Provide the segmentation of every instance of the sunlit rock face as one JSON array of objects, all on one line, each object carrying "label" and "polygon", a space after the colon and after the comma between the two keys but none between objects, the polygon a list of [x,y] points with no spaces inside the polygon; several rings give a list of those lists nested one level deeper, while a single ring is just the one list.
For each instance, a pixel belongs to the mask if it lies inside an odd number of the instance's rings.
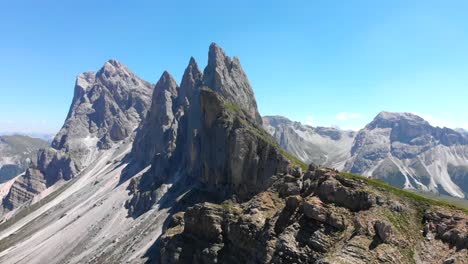
[{"label": "sunlit rock face", "polygon": [[464,197],[468,191],[466,177],[468,169],[468,138],[466,134],[447,128],[432,127],[427,121],[416,115],[408,113],[396,113],[382,112],[376,118],[357,134],[351,153],[352,157],[346,163],[345,170],[363,175],[376,177],[402,188],[412,188],[427,191],[439,192],[458,197]]}]

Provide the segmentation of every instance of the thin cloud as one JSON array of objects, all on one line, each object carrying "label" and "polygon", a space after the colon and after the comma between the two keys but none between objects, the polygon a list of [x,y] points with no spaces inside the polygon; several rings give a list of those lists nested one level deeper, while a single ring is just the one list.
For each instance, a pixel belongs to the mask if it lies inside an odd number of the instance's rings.
[{"label": "thin cloud", "polygon": [[363,117],[363,115],[358,113],[353,113],[343,112],[339,112],[335,117],[336,120],[344,121],[352,119],[359,119]]},{"label": "thin cloud", "polygon": [[446,120],[443,120],[435,117],[429,114],[424,114],[416,112],[412,113],[419,116],[428,122],[433,126],[440,127],[454,128],[457,127],[456,125]]},{"label": "thin cloud", "polygon": [[347,125],[341,126],[334,124],[332,124],[331,127],[341,130],[348,131],[358,131],[362,129],[363,127],[359,125],[355,125],[353,126]]},{"label": "thin cloud", "polygon": [[307,116],[304,123],[307,125],[312,126],[316,125],[315,124],[315,117],[313,116]]}]

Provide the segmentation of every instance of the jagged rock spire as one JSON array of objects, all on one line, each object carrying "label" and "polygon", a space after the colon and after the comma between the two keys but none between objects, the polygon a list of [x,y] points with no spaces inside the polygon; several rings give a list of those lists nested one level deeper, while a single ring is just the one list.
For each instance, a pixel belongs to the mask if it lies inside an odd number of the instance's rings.
[{"label": "jagged rock spire", "polygon": [[203,84],[221,95],[226,99],[236,104],[249,115],[248,116],[258,124],[262,124],[262,120],[258,112],[256,100],[255,99],[253,90],[247,77],[241,66],[239,59],[236,57],[233,59],[225,55],[224,51],[215,43],[212,43],[209,49],[208,64],[204,71]]},{"label": "jagged rock spire", "polygon": [[153,100],[159,98],[161,93],[165,93],[166,92],[170,93],[171,96],[176,97],[177,97],[178,93],[178,87],[177,83],[173,77],[169,72],[166,71],[165,70],[157,83],[155,87],[153,96]]},{"label": "jagged rock spire", "polygon": [[203,75],[196,62],[194,58],[192,57],[191,57],[188,65],[184,72],[184,73],[181,84],[181,90],[185,88],[194,88],[199,81],[202,80]]},{"label": "jagged rock spire", "polygon": [[156,155],[164,155],[171,152],[175,147],[175,141],[177,134],[178,121],[175,117],[179,87],[171,74],[165,71],[160,78],[155,87],[153,94],[151,107],[141,128],[136,137],[133,150],[137,160],[142,164],[147,164],[151,162]]}]

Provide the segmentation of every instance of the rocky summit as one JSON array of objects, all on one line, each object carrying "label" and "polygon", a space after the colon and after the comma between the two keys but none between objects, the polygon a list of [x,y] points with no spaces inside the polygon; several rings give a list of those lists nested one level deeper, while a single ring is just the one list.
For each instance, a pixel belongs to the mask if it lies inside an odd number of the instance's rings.
[{"label": "rocky summit", "polygon": [[[49,148],[39,152],[37,162],[7,186],[2,201],[2,222],[0,226],[0,263],[333,263],[467,263],[468,245],[467,214],[465,210],[392,187],[382,182],[313,165],[308,166],[289,152],[300,152],[299,143],[288,147],[290,140],[311,139],[310,147],[317,149],[304,152],[302,157],[320,152],[312,157],[334,164],[340,159],[351,160],[356,152],[347,153],[342,150],[358,141],[359,135],[334,129],[308,127],[277,117],[260,118],[252,87],[237,57],[231,58],[214,42],[209,48],[207,65],[202,72],[194,58],[190,59],[179,84],[169,72],[164,72],[154,86],[136,76],[121,63],[110,59],[98,73],[83,73],[77,79],[73,102],[64,125]],[[437,130],[430,130],[433,136],[449,144],[457,144],[453,137],[445,137]],[[399,135],[398,140],[413,142],[408,137]],[[328,149],[334,142],[340,142],[341,146]]]}]

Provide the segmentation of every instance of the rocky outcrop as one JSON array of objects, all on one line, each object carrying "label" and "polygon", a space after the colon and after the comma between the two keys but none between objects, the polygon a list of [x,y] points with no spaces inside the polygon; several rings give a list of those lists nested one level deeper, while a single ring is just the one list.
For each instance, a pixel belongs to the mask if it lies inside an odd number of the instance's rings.
[{"label": "rocky outcrop", "polygon": [[98,157],[100,152],[109,148],[118,143],[130,138],[142,119],[144,119],[149,108],[152,94],[151,85],[134,74],[125,66],[116,60],[109,60],[97,73],[91,72],[82,73],[77,77],[73,100],[65,123],[52,142],[51,147],[38,151],[37,163],[29,168],[25,175],[20,177],[13,185],[3,200],[3,205],[10,210],[25,202],[42,191],[45,187],[32,184],[26,184],[26,182],[40,182],[48,188],[60,180],[69,180],[75,176]]},{"label": "rocky outcrop", "polygon": [[445,193],[463,198],[468,190],[463,180],[464,168],[468,166],[468,138],[465,134],[446,128],[433,127],[426,121],[420,117],[409,113],[396,113],[382,112],[370,123],[358,133],[351,151],[352,156],[345,165],[345,170],[364,175],[379,178],[398,187]]},{"label": "rocky outcrop", "polygon": [[[448,254],[454,262],[464,263],[466,256],[467,215],[459,211],[452,211],[456,216],[439,217],[438,211],[447,209],[436,207],[397,195],[389,189],[374,186],[358,178],[342,175],[333,170],[312,167],[306,173],[294,178],[299,179],[297,184],[300,192],[281,195],[279,188],[294,181],[287,179],[295,176],[287,174],[277,179],[276,183],[265,192],[261,192],[248,201],[241,203],[226,201],[220,204],[210,203],[201,203],[187,209],[184,214],[179,213],[184,219],[176,218],[171,222],[161,240],[160,263],[413,263],[440,263],[446,260]],[[438,232],[444,235],[437,235],[431,241],[425,238],[428,232]],[[424,218],[426,222],[425,235],[421,229],[422,213],[425,209]],[[335,193],[326,191],[331,184],[340,193],[335,199]],[[446,227],[442,222],[450,223],[450,227]],[[459,245],[455,249],[450,245]],[[430,257],[425,253],[431,251]]]},{"label": "rocky outcrop", "polygon": [[466,220],[466,215],[459,213],[454,214],[447,210],[439,210],[435,212],[433,211],[425,211],[423,219],[425,225],[424,228],[424,235],[428,240],[435,239],[439,239],[455,247],[459,250],[464,250],[468,249],[468,226]]},{"label": "rocky outcrop", "polygon": [[351,155],[350,151],[356,134],[354,131],[344,131],[336,128],[318,127],[313,127],[292,121],[282,116],[265,116],[263,119],[263,128],[270,133],[281,147],[302,160],[304,162],[317,164],[338,169],[343,169],[345,162]]},{"label": "rocky outcrop", "polygon": [[27,136],[17,135],[13,135],[9,136],[0,136],[0,184],[5,182],[25,171],[31,164],[37,162],[37,153],[39,149],[48,147],[49,143],[41,139]]},{"label": "rocky outcrop", "polygon": [[43,173],[39,170],[30,168],[25,172],[24,176],[19,177],[12,186],[9,192],[3,201],[3,207],[8,210],[12,210],[19,207],[32,200],[34,196],[38,194],[42,191],[46,189],[46,179]]}]

